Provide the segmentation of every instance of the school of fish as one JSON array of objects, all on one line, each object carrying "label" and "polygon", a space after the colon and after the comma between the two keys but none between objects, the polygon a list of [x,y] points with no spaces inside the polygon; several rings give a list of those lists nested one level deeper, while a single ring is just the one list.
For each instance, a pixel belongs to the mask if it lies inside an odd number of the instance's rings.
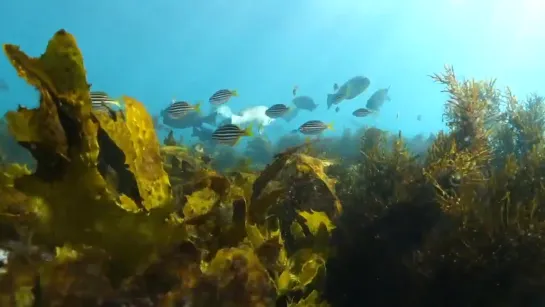
[{"label": "school of fish", "polygon": [[[192,128],[191,136],[205,142],[210,141],[229,146],[235,146],[242,137],[251,136],[253,127],[257,127],[259,134],[263,134],[265,128],[278,119],[282,119],[288,123],[298,116],[301,110],[312,112],[320,106],[312,97],[305,95],[298,95],[299,87],[295,85],[292,90],[293,97],[290,104],[277,103],[269,106],[263,105],[249,107],[235,113],[227,104],[232,105],[231,99],[239,96],[237,90],[229,89],[221,89],[212,94],[208,100],[212,110],[208,115],[201,115],[202,102],[191,102],[174,98],[161,112],[162,124],[173,129],[179,129]],[[336,82],[333,87],[333,93],[327,94],[326,104],[328,111],[333,105],[337,113],[340,109],[340,104],[344,101],[350,101],[363,94],[370,86],[370,79],[363,76],[355,76],[339,86]],[[106,112],[114,117],[123,110],[122,100],[113,98],[103,91],[92,91],[91,96],[93,112]],[[378,112],[386,101],[391,101],[388,94],[390,87],[377,89],[368,99],[364,107],[357,108],[351,113],[356,117],[365,117]],[[309,136],[319,136],[325,131],[333,128],[333,124],[324,122],[318,119],[313,119],[303,123],[300,127],[293,129],[291,133],[299,133]],[[218,124],[218,116],[222,119]]]}]

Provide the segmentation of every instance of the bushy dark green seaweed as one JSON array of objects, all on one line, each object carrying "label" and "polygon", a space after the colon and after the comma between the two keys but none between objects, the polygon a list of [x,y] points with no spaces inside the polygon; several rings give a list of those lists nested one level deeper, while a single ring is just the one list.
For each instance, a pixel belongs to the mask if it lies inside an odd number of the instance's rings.
[{"label": "bushy dark green seaweed", "polygon": [[248,143],[248,155],[261,157],[262,170],[233,151],[215,152],[211,163],[200,153],[177,143],[172,134],[160,146],[151,117],[139,101],[125,97],[126,115],[115,119],[92,111],[82,57],[73,37],[62,29],[52,38],[45,53],[37,58],[28,57],[12,44],[3,48],[18,74],[40,91],[40,107],[8,112],[0,140],[5,151],[6,131],[34,157],[36,166],[10,159],[14,152],[2,151],[0,163],[0,243],[10,254],[0,274],[0,306],[324,306],[536,306],[543,303],[545,290],[545,142],[545,99],[535,94],[520,102],[509,89],[499,90],[493,81],[458,80],[451,67],[433,77],[448,93],[444,116],[449,129],[428,137],[418,136],[408,140],[400,132],[390,133],[369,126],[354,132],[346,130],[340,138],[307,143],[296,135],[288,135],[275,145],[259,137]]}]

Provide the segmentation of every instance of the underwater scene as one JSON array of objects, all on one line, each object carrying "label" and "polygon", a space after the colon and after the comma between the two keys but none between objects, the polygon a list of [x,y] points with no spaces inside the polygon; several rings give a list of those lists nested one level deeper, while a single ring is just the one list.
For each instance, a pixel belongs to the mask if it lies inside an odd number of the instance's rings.
[{"label": "underwater scene", "polygon": [[77,306],[243,307],[476,306],[545,306],[545,95],[545,2],[538,0],[507,1],[427,0],[202,1],[5,1],[0,6],[0,114],[0,307]]}]

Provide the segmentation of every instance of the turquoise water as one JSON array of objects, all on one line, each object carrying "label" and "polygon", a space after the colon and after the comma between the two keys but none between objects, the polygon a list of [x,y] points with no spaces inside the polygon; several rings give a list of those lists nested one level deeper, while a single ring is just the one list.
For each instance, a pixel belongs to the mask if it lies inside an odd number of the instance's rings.
[{"label": "turquoise water", "polygon": [[[312,96],[320,106],[313,112],[300,112],[298,117],[289,124],[280,120],[265,129],[265,134],[274,140],[312,118],[334,123],[335,130],[326,132],[326,136],[340,134],[344,127],[353,128],[365,124],[392,131],[402,130],[406,136],[434,132],[445,128],[440,118],[446,97],[428,75],[443,71],[443,64],[452,64],[459,75],[478,79],[496,77],[500,86],[509,85],[517,95],[543,90],[545,65],[545,21],[541,18],[545,13],[545,2],[537,0],[499,1],[439,0],[419,0],[373,1],[361,0],[253,1],[249,0],[167,1],[116,0],[78,1],[59,0],[41,1],[3,1],[0,6],[0,42],[18,44],[28,54],[37,56],[43,52],[48,41],[58,29],[63,28],[75,35],[84,56],[89,81],[95,89],[105,90],[112,96],[127,94],[144,102],[152,114],[158,114],[174,97],[190,101],[205,101],[218,89],[237,89],[240,95],[227,104],[235,111],[257,105],[268,105],[291,102],[293,85],[299,86],[299,94]],[[19,104],[30,106],[36,105],[37,92],[17,77],[4,56],[0,58],[0,75],[10,86],[9,92],[0,92],[0,113],[15,108]],[[371,79],[369,90],[355,100],[342,102],[339,114],[326,108],[326,95],[332,92],[333,83],[342,83],[358,74]],[[377,117],[354,118],[351,111],[364,106],[368,98],[376,89],[391,86],[390,97]],[[204,113],[211,107],[205,102]],[[182,134],[189,135],[191,129],[186,129]],[[420,113],[422,121],[415,120]]]}]

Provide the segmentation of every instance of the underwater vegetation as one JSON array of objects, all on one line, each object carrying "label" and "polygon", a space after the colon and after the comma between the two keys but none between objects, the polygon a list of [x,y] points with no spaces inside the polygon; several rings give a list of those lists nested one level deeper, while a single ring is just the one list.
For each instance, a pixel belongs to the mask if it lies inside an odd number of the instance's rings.
[{"label": "underwater vegetation", "polygon": [[2,49],[20,76],[40,92],[39,106],[33,109],[19,108],[6,114],[0,136],[1,145],[11,138],[33,157],[33,162],[9,159],[16,153],[6,150],[0,163],[0,246],[8,253],[0,271],[0,306],[299,306],[534,306],[545,301],[545,186],[544,99],[535,93],[521,102],[508,90],[497,89],[493,81],[458,80],[451,66],[433,77],[449,95],[443,116],[450,129],[429,137],[404,138],[401,132],[392,134],[370,126],[353,133],[347,131],[339,138],[306,142],[298,135],[288,135],[275,145],[258,136],[248,141],[248,155],[263,157],[254,164],[240,158],[231,148],[222,148],[211,157],[201,151],[182,145],[171,132],[161,143],[154,128],[154,120],[140,101],[124,96],[124,110],[107,114],[93,111],[82,55],[73,36],[61,29],[55,34],[40,57],[30,57],[13,45],[5,44]]},{"label": "underwater vegetation", "polygon": [[[55,34],[40,57],[29,57],[14,45],[4,45],[4,52],[20,76],[40,92],[40,105],[34,109],[19,108],[6,114],[8,130],[18,143],[29,151],[37,162],[34,172],[22,164],[3,164],[0,199],[0,222],[4,230],[1,238],[9,253],[0,282],[0,306],[68,306],[121,304],[163,306],[271,306],[281,299],[293,306],[319,305],[318,288],[327,257],[327,240],[333,227],[331,220],[339,214],[340,204],[333,191],[333,185],[324,173],[322,160],[294,153],[276,159],[274,164],[259,174],[238,171],[223,175],[217,173],[188,149],[177,145],[170,135],[160,147],[152,119],[141,102],[124,96],[125,113],[122,117],[92,112],[89,87],[81,54],[73,36],[62,30]],[[293,176],[300,185],[319,185],[319,189],[300,195],[291,186]],[[304,293],[293,298],[291,292]],[[314,207],[312,199],[321,199]]]}]

